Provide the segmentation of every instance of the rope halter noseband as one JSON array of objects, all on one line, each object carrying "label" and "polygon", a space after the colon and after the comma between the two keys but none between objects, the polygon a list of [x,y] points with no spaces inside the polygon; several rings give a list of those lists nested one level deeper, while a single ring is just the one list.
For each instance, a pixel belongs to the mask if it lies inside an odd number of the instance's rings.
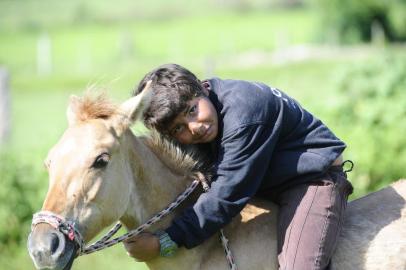
[{"label": "rope halter noseband", "polygon": [[84,246],[84,241],[82,236],[75,226],[75,222],[69,221],[64,218],[64,217],[49,211],[41,211],[34,214],[31,226],[31,232],[37,224],[42,223],[46,223],[50,225],[55,229],[59,231],[67,237],[71,241],[75,242],[79,248],[79,253],[81,253]]},{"label": "rope halter noseband", "polygon": [[[32,231],[38,223],[46,223],[62,233],[70,240],[75,242],[78,247],[77,256],[88,254],[107,248],[139,234],[159,221],[171,212],[185,200],[196,188],[201,183],[205,192],[210,188],[205,179],[195,179],[188,188],[177,197],[175,201],[170,204],[160,212],[152,217],[146,222],[137,228],[126,233],[119,237],[112,239],[110,239],[123,225],[118,221],[111,230],[106,235],[96,242],[86,247],[82,236],[75,226],[75,222],[70,221],[61,216],[49,211],[41,211],[34,214],[31,229]],[[237,269],[233,256],[229,248],[227,239],[224,235],[223,230],[220,230],[220,239],[225,250],[226,256],[230,269],[235,270]]]}]

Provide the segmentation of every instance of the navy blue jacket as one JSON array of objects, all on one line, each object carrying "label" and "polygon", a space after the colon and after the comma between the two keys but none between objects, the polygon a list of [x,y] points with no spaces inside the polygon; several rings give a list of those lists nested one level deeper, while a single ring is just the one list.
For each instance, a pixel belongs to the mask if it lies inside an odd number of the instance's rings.
[{"label": "navy blue jacket", "polygon": [[191,248],[199,244],[219,230],[241,211],[253,196],[286,185],[313,180],[325,172],[332,163],[345,150],[345,144],[336,137],[322,122],[300,106],[296,101],[277,89],[261,83],[232,80],[223,80],[215,78],[209,81],[211,86],[209,97],[217,111],[219,119],[219,133],[215,142],[217,154],[217,159],[213,172],[213,181],[209,192],[202,194],[193,206],[185,210],[181,216],[177,217],[166,231],[173,240],[180,246]]}]

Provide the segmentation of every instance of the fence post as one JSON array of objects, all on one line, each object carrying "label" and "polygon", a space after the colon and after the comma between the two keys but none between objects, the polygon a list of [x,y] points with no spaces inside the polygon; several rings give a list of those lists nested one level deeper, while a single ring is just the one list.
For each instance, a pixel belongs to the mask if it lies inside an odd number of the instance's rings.
[{"label": "fence post", "polygon": [[4,68],[0,66],[0,145],[5,143],[9,136],[10,132],[10,103],[9,82],[9,76],[8,71]]},{"label": "fence post", "polygon": [[45,76],[51,74],[52,70],[52,47],[51,40],[48,34],[47,33],[43,33],[38,39],[37,44],[37,73],[41,76]]}]

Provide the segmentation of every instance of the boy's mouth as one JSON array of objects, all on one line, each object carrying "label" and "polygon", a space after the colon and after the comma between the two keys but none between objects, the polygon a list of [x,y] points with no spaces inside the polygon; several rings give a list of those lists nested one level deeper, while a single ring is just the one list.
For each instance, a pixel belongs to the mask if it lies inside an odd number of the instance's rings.
[{"label": "boy's mouth", "polygon": [[211,125],[209,125],[205,130],[201,136],[199,138],[200,141],[204,141],[211,133]]}]

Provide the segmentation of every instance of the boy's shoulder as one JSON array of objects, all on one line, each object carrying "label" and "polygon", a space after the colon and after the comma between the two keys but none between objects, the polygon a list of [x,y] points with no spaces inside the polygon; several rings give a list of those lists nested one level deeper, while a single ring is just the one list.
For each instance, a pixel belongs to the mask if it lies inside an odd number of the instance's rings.
[{"label": "boy's shoulder", "polygon": [[210,98],[216,107],[220,117],[223,121],[225,130],[236,128],[239,126],[254,124],[269,123],[270,118],[274,116],[279,108],[277,100],[273,94],[271,88],[265,84],[257,82],[252,82],[241,80],[225,80],[218,78],[213,78],[207,81],[209,84],[209,89],[215,94]]},{"label": "boy's shoulder", "polygon": [[251,108],[252,102],[265,102],[274,101],[275,94],[274,96],[273,92],[277,89],[260,82],[240,80],[228,79],[213,78],[206,81],[210,83],[211,90],[224,102],[230,102],[234,105],[249,105]]}]

